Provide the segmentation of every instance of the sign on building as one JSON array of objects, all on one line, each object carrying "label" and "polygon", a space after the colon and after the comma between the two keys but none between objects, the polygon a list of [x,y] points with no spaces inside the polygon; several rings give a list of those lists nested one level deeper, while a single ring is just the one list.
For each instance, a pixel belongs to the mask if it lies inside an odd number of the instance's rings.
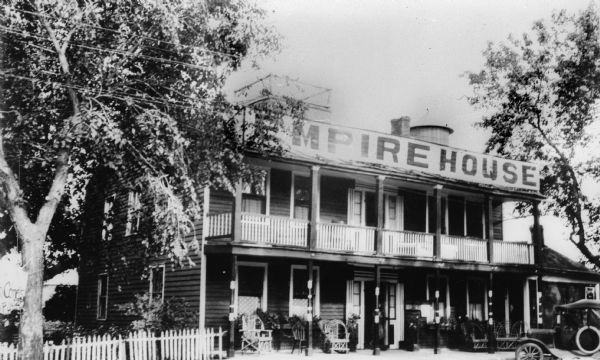
[{"label": "sign on building", "polygon": [[26,284],[27,276],[21,265],[21,254],[15,251],[11,251],[5,255],[0,260],[0,314],[8,314],[14,310],[20,310],[23,306],[25,286]]},{"label": "sign on building", "polygon": [[447,146],[435,144],[407,137],[402,137],[365,130],[306,120],[299,126],[281,137],[290,155],[318,160],[350,162],[355,165],[366,163],[382,165],[401,171],[444,177],[444,178],[507,188],[539,192],[539,168],[536,164],[503,158],[461,150]]}]

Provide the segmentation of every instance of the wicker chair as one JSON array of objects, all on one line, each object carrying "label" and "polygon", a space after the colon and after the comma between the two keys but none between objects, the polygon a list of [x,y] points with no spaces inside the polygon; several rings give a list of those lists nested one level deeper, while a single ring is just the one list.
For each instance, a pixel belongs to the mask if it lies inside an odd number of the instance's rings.
[{"label": "wicker chair", "polygon": [[469,331],[474,350],[487,349],[488,345],[488,340],[487,335],[484,329],[477,324],[471,323],[470,325],[471,329]]},{"label": "wicker chair", "polygon": [[257,315],[244,315],[242,318],[242,325],[240,330],[242,343],[241,349],[242,353],[247,351],[251,351],[260,353],[262,351],[272,351],[272,330],[266,330],[262,321]]},{"label": "wicker chair", "polygon": [[494,324],[494,331],[496,339],[497,348],[500,350],[515,350],[518,344],[519,337],[512,334],[512,331],[507,334],[506,329],[505,322],[501,321]]},{"label": "wicker chair", "polygon": [[336,319],[334,320],[328,320],[319,322],[319,326],[321,330],[324,337],[324,349],[331,349],[331,351],[348,353],[349,351],[348,342],[349,344],[349,335],[347,329],[345,325],[342,321]]}]

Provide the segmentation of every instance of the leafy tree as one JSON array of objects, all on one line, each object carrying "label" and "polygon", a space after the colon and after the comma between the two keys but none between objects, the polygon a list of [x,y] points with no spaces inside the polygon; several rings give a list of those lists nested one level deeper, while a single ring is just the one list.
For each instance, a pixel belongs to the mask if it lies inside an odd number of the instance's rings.
[{"label": "leafy tree", "polygon": [[182,259],[190,249],[184,239],[199,211],[197,193],[202,186],[218,184],[232,189],[232,182],[253,175],[243,164],[243,153],[249,151],[277,153],[280,149],[273,136],[284,113],[301,111],[301,104],[287,101],[278,106],[276,101],[263,104],[264,116],[247,127],[243,139],[237,130],[236,116],[242,109],[227,102],[221,90],[227,75],[246,59],[253,60],[279,49],[279,38],[271,28],[262,24],[265,12],[245,0],[171,1],[73,0],[7,0],[0,11],[0,32],[2,48],[0,74],[0,208],[8,213],[12,227],[21,241],[25,267],[28,277],[20,334],[20,357],[28,359],[42,359],[42,275],[44,271],[44,242],[54,226],[70,236],[53,242],[56,251],[69,246],[65,243],[76,230],[65,229],[61,222],[73,223],[78,218],[88,181],[92,175],[109,170],[119,179],[144,190],[153,203],[153,246],[160,252]]},{"label": "leafy tree", "polygon": [[[530,159],[540,163],[541,177],[541,192],[548,197],[543,207],[547,212],[565,219],[572,230],[570,238],[591,265],[600,268],[600,257],[597,251],[597,246],[600,239],[600,209],[597,195],[590,192],[598,182],[600,174],[600,159],[598,153],[590,149],[598,149],[598,136],[597,106],[600,93],[600,24],[597,10],[592,6],[574,16],[563,11],[555,12],[549,20],[535,22],[530,33],[517,37],[510,36],[506,43],[494,44],[490,43],[484,52],[485,64],[481,71],[467,73],[469,81],[475,91],[470,100],[472,104],[487,111],[479,125],[491,131],[491,136],[487,142],[487,150],[518,159]],[[528,209],[528,204],[521,204],[518,209],[523,212]]]}]

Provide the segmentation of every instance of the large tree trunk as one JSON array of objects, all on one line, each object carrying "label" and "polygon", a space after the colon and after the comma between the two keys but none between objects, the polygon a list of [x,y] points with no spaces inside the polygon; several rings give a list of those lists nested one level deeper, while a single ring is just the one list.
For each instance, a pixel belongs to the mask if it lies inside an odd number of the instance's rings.
[{"label": "large tree trunk", "polygon": [[39,231],[38,226],[32,224],[27,225],[30,231],[22,232],[23,242],[23,260],[24,268],[27,273],[27,280],[24,299],[23,314],[20,322],[19,337],[19,359],[24,360],[34,360],[43,359],[43,300],[42,296],[43,286],[43,272],[44,268],[43,247],[45,236],[45,232]]}]

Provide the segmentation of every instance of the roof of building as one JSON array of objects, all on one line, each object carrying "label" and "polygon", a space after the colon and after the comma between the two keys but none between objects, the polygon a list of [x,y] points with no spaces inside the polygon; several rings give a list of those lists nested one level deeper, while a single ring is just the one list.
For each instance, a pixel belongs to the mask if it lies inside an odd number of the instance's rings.
[{"label": "roof of building", "polygon": [[594,278],[596,281],[600,280],[600,273],[599,273],[588,268],[583,264],[575,261],[565,256],[553,249],[546,246],[542,249],[542,256],[541,263],[544,273],[550,273],[558,275],[570,276],[579,278],[582,277],[586,279]]}]

